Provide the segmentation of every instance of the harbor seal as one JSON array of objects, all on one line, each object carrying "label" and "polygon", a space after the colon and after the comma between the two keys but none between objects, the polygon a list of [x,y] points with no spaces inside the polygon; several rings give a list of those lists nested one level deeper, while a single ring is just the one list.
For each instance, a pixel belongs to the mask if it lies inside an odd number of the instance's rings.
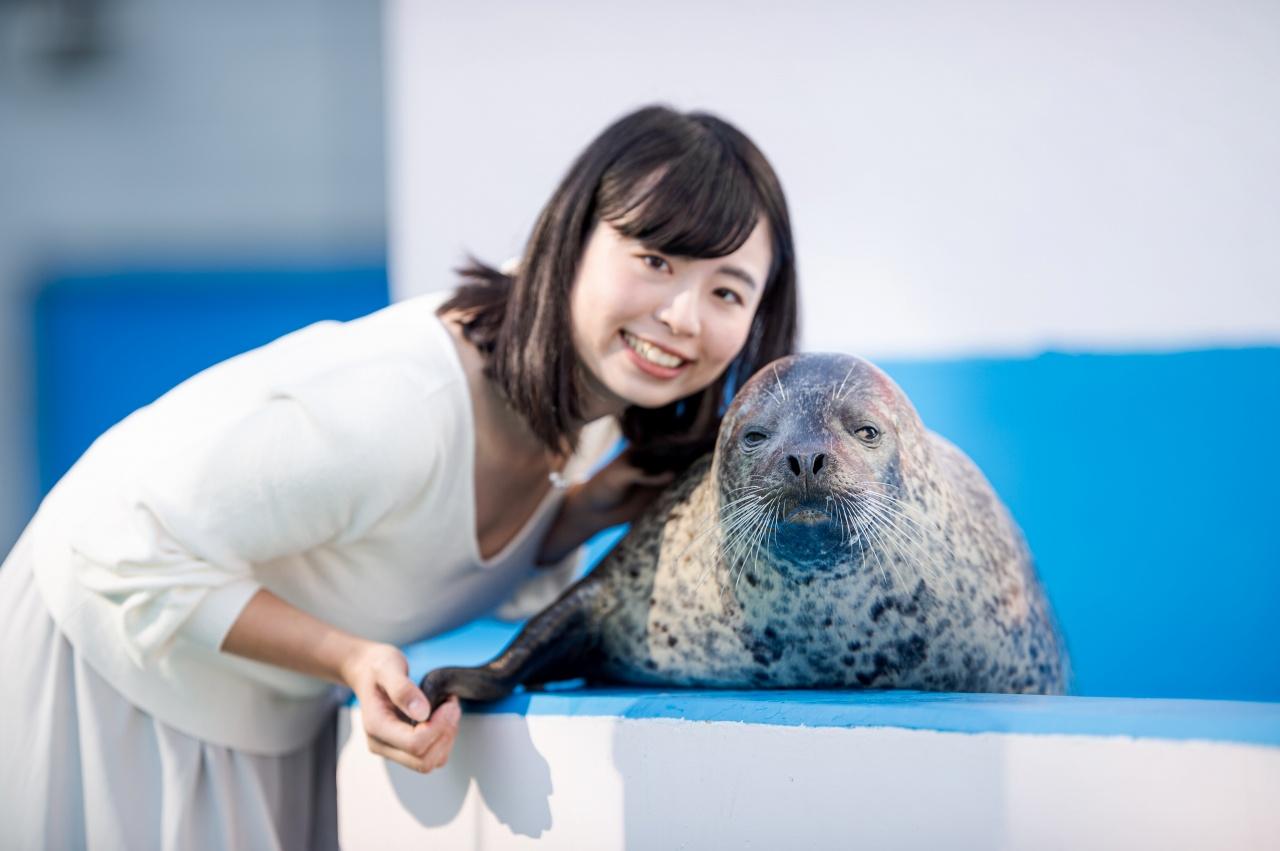
[{"label": "harbor seal", "polygon": [[601,565],[533,619],[501,654],[484,666],[439,668],[424,677],[423,688],[433,706],[447,694],[478,700],[500,699],[517,686],[578,678],[634,684],[726,688],[886,688],[973,692],[1062,693],[1069,675],[1065,650],[1021,532],[979,469],[956,446],[925,428],[907,397],[887,375],[867,361],[845,355],[803,353],[773,362],[744,385],[723,418],[714,453],[698,461],[664,492]]}]

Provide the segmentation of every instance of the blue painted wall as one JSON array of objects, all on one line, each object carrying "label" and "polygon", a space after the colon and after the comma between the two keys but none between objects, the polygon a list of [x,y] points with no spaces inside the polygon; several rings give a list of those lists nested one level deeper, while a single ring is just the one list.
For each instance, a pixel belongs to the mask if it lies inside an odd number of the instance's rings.
[{"label": "blue painted wall", "polygon": [[[1136,355],[1046,355],[1030,358],[881,363],[912,397],[926,423],[967,451],[986,472],[1025,530],[1073,653],[1077,693],[1089,695],[1280,700],[1280,643],[1268,617],[1280,599],[1280,542],[1275,481],[1280,480],[1280,447],[1271,432],[1280,420],[1280,348],[1257,348]],[[320,318],[349,318],[377,308],[388,300],[384,269],[363,267],[164,272],[63,276],[51,282],[37,301],[40,465],[46,490],[97,434],[135,408],[207,365]],[[512,630],[488,622],[434,642],[433,659],[475,657],[500,646]]]},{"label": "blue painted wall", "polygon": [[1280,348],[1256,348],[1139,355],[1045,355],[1027,359],[882,364],[913,399],[924,421],[959,445],[983,468],[1024,529],[1072,651],[1078,694],[1280,700],[1280,635],[1271,624],[1280,595],[1280,505],[1276,484],[1280,479]]},{"label": "blue painted wall", "polygon": [[87,271],[51,275],[40,289],[34,309],[37,381],[37,435],[41,491],[46,493],[97,436],[118,421],[202,369],[318,320],[355,318],[389,303],[386,269],[380,265],[333,266],[297,264],[286,267],[179,269],[136,269],[117,271]]}]

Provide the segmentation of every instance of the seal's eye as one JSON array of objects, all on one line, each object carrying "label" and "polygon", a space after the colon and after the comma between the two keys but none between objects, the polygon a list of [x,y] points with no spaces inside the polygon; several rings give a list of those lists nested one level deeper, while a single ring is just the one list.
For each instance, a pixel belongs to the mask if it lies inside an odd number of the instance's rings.
[{"label": "seal's eye", "polygon": [[868,425],[857,429],[855,433],[866,443],[874,443],[880,437],[880,431],[873,426]]},{"label": "seal's eye", "polygon": [[749,449],[754,448],[768,439],[768,435],[764,432],[758,429],[750,429],[742,436],[742,444]]}]

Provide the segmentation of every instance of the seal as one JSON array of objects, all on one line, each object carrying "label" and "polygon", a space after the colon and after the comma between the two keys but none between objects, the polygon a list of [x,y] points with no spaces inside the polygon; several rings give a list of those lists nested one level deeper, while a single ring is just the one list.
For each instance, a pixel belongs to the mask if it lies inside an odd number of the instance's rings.
[{"label": "seal", "polygon": [[502,653],[483,667],[435,669],[422,680],[432,706],[448,694],[481,701],[501,698],[518,686],[570,679],[638,684],[731,688],[888,688],[970,692],[1063,693],[1068,680],[1068,659],[1022,533],[978,467],[954,445],[924,427],[908,398],[886,374],[865,360],[838,354],[802,354],[776,360],[746,383],[723,418],[714,454],[698,461],[663,493],[600,566],[533,619]]}]

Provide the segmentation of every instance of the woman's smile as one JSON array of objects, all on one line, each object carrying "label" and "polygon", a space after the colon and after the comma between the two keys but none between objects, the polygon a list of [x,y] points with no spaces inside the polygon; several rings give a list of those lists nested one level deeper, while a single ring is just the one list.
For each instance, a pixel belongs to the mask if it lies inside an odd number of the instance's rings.
[{"label": "woman's smile", "polygon": [[636,366],[648,375],[663,379],[670,379],[679,376],[685,368],[693,362],[690,358],[684,357],[659,344],[647,340],[624,329],[620,333],[628,352]]}]

